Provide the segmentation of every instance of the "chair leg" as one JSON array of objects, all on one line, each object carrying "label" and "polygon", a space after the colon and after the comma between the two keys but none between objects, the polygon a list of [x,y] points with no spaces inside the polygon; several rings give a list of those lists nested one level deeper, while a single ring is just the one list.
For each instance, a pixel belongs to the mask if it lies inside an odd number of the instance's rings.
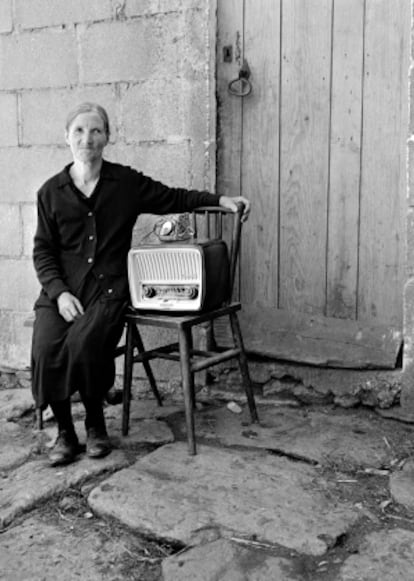
[{"label": "chair leg", "polygon": [[[191,375],[191,387],[190,392],[192,409],[195,410],[196,408],[195,385],[194,373],[191,374]],[[187,333],[188,340],[189,360],[190,370],[191,368],[191,353],[193,349],[193,338],[192,331],[190,328]]]},{"label": "chair leg", "polygon": [[180,329],[179,334],[180,357],[181,373],[185,410],[188,448],[189,455],[196,455],[194,409],[195,404],[194,389],[194,374],[191,370],[191,364],[190,353],[192,340],[191,337],[191,330],[185,329]]},{"label": "chair leg", "polygon": [[237,314],[234,312],[229,314],[233,338],[235,345],[240,351],[239,357],[238,358],[240,370],[242,377],[243,384],[246,394],[252,422],[254,423],[258,423],[258,416],[254,396],[252,384],[248,367],[247,359],[244,348],[242,336],[238,319]]},{"label": "chair leg", "polygon": [[[153,393],[156,399],[159,406],[162,406],[162,398],[158,390],[155,378],[153,374],[152,369],[148,360],[147,359],[143,359],[142,363],[145,371]],[[133,336],[133,340],[137,347],[140,354],[144,353],[145,350],[141,336],[136,326],[134,325],[132,330]]]},{"label": "chair leg", "polygon": [[130,404],[131,398],[131,389],[133,366],[133,351],[134,347],[133,334],[133,323],[128,322],[126,330],[126,342],[125,347],[124,368],[123,391],[123,404],[122,427],[122,435],[127,437],[129,429]]},{"label": "chair leg", "polygon": [[36,418],[36,426],[38,430],[43,430],[43,410],[40,408],[36,408],[35,412]]},{"label": "chair leg", "polygon": [[[213,351],[217,350],[217,344],[215,339],[213,321],[209,321],[202,324],[201,328],[203,332],[203,336],[204,346],[207,351]],[[207,369],[201,372],[200,374],[203,385],[210,385],[213,381],[211,372]]]}]

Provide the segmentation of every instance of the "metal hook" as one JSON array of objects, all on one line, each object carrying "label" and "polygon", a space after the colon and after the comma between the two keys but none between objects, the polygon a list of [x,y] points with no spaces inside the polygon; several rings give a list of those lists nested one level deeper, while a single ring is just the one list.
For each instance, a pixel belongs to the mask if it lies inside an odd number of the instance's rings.
[{"label": "metal hook", "polygon": [[249,79],[251,72],[247,60],[243,58],[243,63],[240,69],[238,78],[231,81],[228,86],[228,91],[232,94],[239,97],[243,97],[247,96],[251,93],[252,89],[252,85]]}]

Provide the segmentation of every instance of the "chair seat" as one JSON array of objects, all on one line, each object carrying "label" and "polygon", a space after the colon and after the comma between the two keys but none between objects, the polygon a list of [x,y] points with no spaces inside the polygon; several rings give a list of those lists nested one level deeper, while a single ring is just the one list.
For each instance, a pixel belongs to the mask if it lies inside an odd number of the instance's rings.
[{"label": "chair seat", "polygon": [[204,313],[198,312],[193,314],[174,312],[163,313],[151,311],[144,311],[133,309],[131,306],[126,313],[126,320],[134,323],[138,325],[142,324],[154,326],[173,328],[185,328],[194,326],[228,315],[241,309],[241,304],[238,302],[234,302],[227,305]]}]

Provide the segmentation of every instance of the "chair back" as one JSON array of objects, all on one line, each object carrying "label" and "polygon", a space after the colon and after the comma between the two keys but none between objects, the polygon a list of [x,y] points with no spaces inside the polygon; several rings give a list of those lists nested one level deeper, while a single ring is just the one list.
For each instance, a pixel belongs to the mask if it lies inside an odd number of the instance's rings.
[{"label": "chair back", "polygon": [[190,223],[193,233],[193,237],[198,240],[206,239],[211,240],[219,239],[224,240],[227,244],[229,255],[229,259],[230,271],[229,276],[230,298],[233,293],[241,242],[242,222],[241,218],[243,213],[244,207],[242,203],[237,203],[237,212],[233,212],[226,208],[219,206],[212,206],[200,207],[193,210],[190,215]]}]

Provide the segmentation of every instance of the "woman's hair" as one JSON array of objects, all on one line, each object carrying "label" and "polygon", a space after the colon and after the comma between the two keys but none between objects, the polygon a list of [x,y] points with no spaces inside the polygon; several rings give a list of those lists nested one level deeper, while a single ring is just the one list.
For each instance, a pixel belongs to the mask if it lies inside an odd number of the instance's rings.
[{"label": "woman's hair", "polygon": [[104,124],[104,128],[108,139],[109,139],[110,133],[109,117],[106,111],[103,107],[98,104],[91,102],[84,102],[73,109],[68,115],[66,121],[65,128],[67,132],[74,120],[79,114],[93,112],[100,116]]}]

